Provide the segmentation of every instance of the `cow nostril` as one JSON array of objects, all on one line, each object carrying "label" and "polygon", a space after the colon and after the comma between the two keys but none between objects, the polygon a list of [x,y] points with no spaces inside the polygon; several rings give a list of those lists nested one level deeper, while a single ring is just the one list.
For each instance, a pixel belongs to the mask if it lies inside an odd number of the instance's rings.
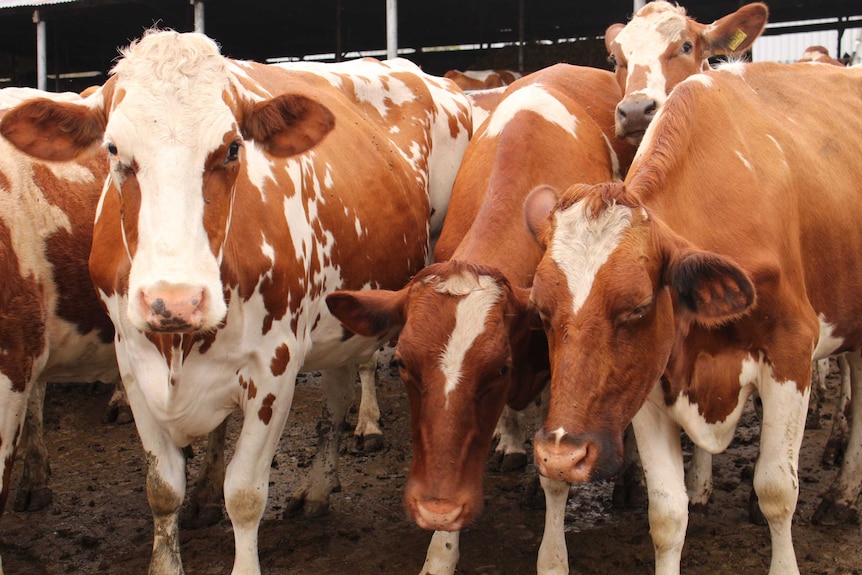
[{"label": "cow nostril", "polygon": [[165,313],[166,307],[163,299],[157,298],[152,302],[151,307],[152,311],[157,315],[161,315]]}]

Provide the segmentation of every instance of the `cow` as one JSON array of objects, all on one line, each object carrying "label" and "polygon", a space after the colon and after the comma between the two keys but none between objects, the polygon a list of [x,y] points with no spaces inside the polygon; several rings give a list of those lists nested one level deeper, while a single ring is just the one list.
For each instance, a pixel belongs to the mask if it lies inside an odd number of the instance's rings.
[{"label": "cow", "polygon": [[833,58],[829,54],[828,49],[820,45],[814,45],[807,48],[797,62],[812,62],[829,64],[831,65],[844,67],[845,63],[840,60]]},{"label": "cow", "polygon": [[[680,437],[680,428],[699,446],[715,454],[727,448],[747,399],[757,390],[764,408],[759,451],[753,482],[772,537],[771,575],[798,574],[790,527],[798,496],[798,459],[810,390],[812,361],[844,351],[859,365],[862,303],[857,290],[862,274],[859,196],[862,168],[856,160],[862,152],[862,70],[760,63],[730,65],[698,74],[678,84],[651,123],[625,180],[596,186],[575,185],[562,195],[543,187],[525,201],[525,219],[544,250],[530,294],[545,329],[551,354],[551,401],[544,425],[534,438],[534,456],[542,476],[574,483],[598,479],[614,471],[622,456],[622,431],[632,421],[648,485],[650,526],[657,575],[678,574],[688,515]],[[845,112],[839,116],[821,113],[833,106]]]},{"label": "cow", "polygon": [[[92,287],[87,266],[95,211],[107,170],[101,158],[91,158],[78,162],[56,163],[32,159],[0,137],[0,277],[0,406],[0,514],[10,495],[13,462],[20,447],[24,454],[24,469],[14,504],[16,509],[38,509],[51,503],[48,458],[42,435],[42,400],[47,382],[119,382],[119,373],[113,347],[114,329]],[[55,101],[80,101],[78,94],[64,93],[55,94],[31,89],[8,88],[0,91],[1,116],[9,107],[33,98],[51,99]]]},{"label": "cow", "polygon": [[[619,95],[613,74],[603,70],[559,64],[526,76],[509,86],[501,100],[470,142],[457,175],[447,216],[434,254],[435,260],[400,290],[337,291],[327,296],[327,305],[349,330],[371,338],[401,328],[394,357],[409,397],[413,457],[404,496],[406,511],[420,527],[436,530],[421,573],[438,575],[454,573],[459,555],[459,531],[481,512],[483,470],[496,424],[506,405],[523,409],[547,382],[547,349],[540,331],[534,328],[527,296],[541,253],[522,221],[521,208],[527,193],[537,184],[568,185],[575,181],[597,183],[620,177],[633,155],[633,146],[613,137],[614,111]],[[569,573],[562,527],[568,484],[545,485],[548,500],[545,535],[538,559],[539,573]]]},{"label": "cow", "polygon": [[305,506],[325,505],[336,484],[340,427],[352,393],[356,364],[366,361],[386,339],[361,338],[345,332],[323,303],[326,295],[337,288],[398,287],[425,265],[433,218],[441,218],[470,128],[469,103],[455,84],[427,75],[404,59],[382,62],[371,59],[336,65],[330,71],[293,69],[230,59],[204,34],[151,29],[123,50],[104,86],[79,104],[32,100],[11,110],[0,124],[0,134],[31,155],[52,160],[68,160],[101,148],[108,155],[109,173],[95,219],[89,274],[115,326],[117,360],[148,462],[147,495],[153,513],[154,537],[150,573],[182,573],[177,515],[185,492],[185,462],[182,447],[213,430],[236,408],[241,412],[242,424],[224,482],[224,499],[235,537],[234,575],[260,573],[256,536],[267,498],[270,465],[289,411],[298,371],[321,370],[329,421],[322,425],[319,456],[295,499]]},{"label": "cow", "polygon": [[504,69],[470,70],[464,71],[453,69],[444,73],[444,77],[451,80],[463,90],[480,90],[503,87],[511,84],[516,80],[522,77],[522,73],[517,71]]},{"label": "cow", "polygon": [[764,29],[768,18],[768,10],[765,4],[758,2],[748,4],[708,25],[699,23],[687,15],[685,8],[659,0],[645,4],[627,24],[616,23],[608,27],[605,34],[605,44],[623,95],[616,112],[616,135],[637,145],[650,121],[658,111],[674,86],[686,77],[709,68],[709,57],[740,54],[748,50]]},{"label": "cow", "polygon": [[[768,19],[768,8],[762,3],[748,4],[708,25],[701,24],[687,15],[685,8],[660,0],[645,4],[627,24],[615,23],[607,28],[605,36],[606,48],[623,96],[616,109],[616,135],[638,145],[644,131],[674,86],[687,77],[710,68],[709,58],[722,55],[738,55],[749,49],[755,40],[762,34]],[[711,455],[695,447],[686,478],[692,508],[700,510],[706,509],[713,489]],[[761,518],[754,515],[751,521],[760,522]]]}]

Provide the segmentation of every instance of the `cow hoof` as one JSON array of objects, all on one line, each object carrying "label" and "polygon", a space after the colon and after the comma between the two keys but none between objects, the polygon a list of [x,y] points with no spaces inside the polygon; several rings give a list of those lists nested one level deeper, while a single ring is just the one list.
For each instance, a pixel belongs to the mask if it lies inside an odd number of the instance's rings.
[{"label": "cow hoof", "polygon": [[116,424],[121,425],[125,425],[133,422],[134,420],[132,412],[130,406],[124,405],[117,408]]},{"label": "cow hoof", "polygon": [[134,420],[130,406],[126,405],[109,405],[104,414],[102,419],[103,423],[114,423],[120,425],[132,423]]},{"label": "cow hoof", "polygon": [[840,504],[828,499],[823,499],[818,506],[813,515],[811,520],[813,524],[829,526],[841,525],[860,524],[860,516],[858,510],[846,505]]},{"label": "cow hoof", "polygon": [[328,501],[312,501],[308,500],[303,497],[292,497],[289,501],[283,515],[285,519],[302,516],[308,518],[317,518],[326,515],[329,511],[329,505]]},{"label": "cow hoof", "polygon": [[381,433],[373,433],[371,434],[354,436],[354,440],[355,452],[360,453],[369,453],[381,451],[383,449],[384,445],[383,437]]},{"label": "cow hoof", "polygon": [[19,512],[28,511],[30,512],[42,510],[50,506],[53,500],[53,493],[51,489],[47,487],[31,490],[22,489],[18,490],[13,506],[14,510]]},{"label": "cow hoof", "polygon": [[183,529],[201,529],[213,526],[221,522],[224,516],[222,504],[206,504],[202,505],[190,504],[182,508],[179,519],[180,525]]}]

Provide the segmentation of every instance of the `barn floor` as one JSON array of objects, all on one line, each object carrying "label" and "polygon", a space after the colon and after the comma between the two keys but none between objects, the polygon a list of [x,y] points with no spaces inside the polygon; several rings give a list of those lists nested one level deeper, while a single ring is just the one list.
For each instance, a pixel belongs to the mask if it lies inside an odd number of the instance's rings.
[{"label": "barn floor", "polygon": [[[109,397],[107,390],[84,385],[56,385],[49,388],[45,416],[53,474],[54,503],[49,509],[31,513],[7,510],[0,523],[0,554],[5,575],[113,574],[118,575],[144,574],[147,569],[152,539],[152,526],[144,489],[145,464],[133,425],[102,424],[103,409]],[[263,572],[269,575],[418,574],[431,536],[406,520],[400,498],[410,460],[406,399],[396,375],[383,362],[377,372],[386,446],[383,451],[369,455],[346,452],[342,458],[342,492],[334,494],[331,513],[318,519],[281,519],[287,495],[300,484],[315,449],[315,426],[320,410],[318,382],[312,375],[299,383],[292,413],[273,464],[269,503],[260,531],[260,554]],[[691,516],[682,569],[686,575],[766,575],[769,562],[769,529],[747,522],[748,481],[756,447],[756,428],[741,427],[729,451],[714,458],[716,491],[708,513]],[[543,528],[542,498],[531,495],[535,470],[531,465],[525,473],[490,473],[486,482],[486,509],[478,522],[462,534],[458,575],[517,575],[533,573]],[[572,575],[635,575],[652,573],[652,553],[645,506],[622,511],[611,507],[611,484],[602,483],[572,490],[567,517],[567,539]],[[807,432],[800,468],[801,490],[793,537],[801,572],[807,575],[859,575],[862,571],[862,527],[817,527],[808,522],[821,494],[828,486],[837,471],[821,467],[819,460],[832,421],[824,419],[823,428]],[[234,541],[227,518],[214,527],[182,531],[182,553],[186,573],[198,575],[230,574]],[[190,484],[201,459],[200,448],[191,462]],[[16,482],[22,469],[18,463],[12,478]]]}]

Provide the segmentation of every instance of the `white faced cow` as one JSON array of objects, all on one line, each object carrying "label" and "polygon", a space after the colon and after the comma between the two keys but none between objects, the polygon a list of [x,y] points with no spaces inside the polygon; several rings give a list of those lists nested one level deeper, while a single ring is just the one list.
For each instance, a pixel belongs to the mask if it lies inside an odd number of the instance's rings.
[{"label": "white faced cow", "polygon": [[[337,291],[326,298],[331,311],[351,330],[367,336],[381,336],[402,325],[395,356],[410,401],[413,456],[404,498],[407,511],[420,527],[436,530],[422,574],[453,575],[459,556],[459,530],[478,516],[483,506],[483,473],[495,426],[506,404],[522,410],[547,382],[547,347],[540,332],[531,327],[532,312],[526,299],[541,252],[531,238],[520,214],[527,193],[540,183],[566,187],[573,182],[599,183],[620,177],[620,166],[627,168],[634,148],[613,136],[613,114],[619,95],[613,75],[603,70],[559,64],[527,76],[513,83],[469,144],[455,182],[450,207],[435,253],[435,260],[401,290]],[[563,527],[568,484],[545,480],[547,507],[545,534],[537,560],[540,574],[569,573]]]},{"label": "white faced cow", "polygon": [[176,515],[185,494],[185,462],[181,447],[212,430],[238,406],[244,419],[224,484],[225,502],[235,536],[234,575],[260,573],[256,537],[267,499],[270,464],[291,405],[296,374],[302,370],[324,370],[324,393],[333,422],[302,495],[306,504],[325,501],[337,482],[337,443],[340,425],[352,394],[356,363],[366,360],[383,341],[347,334],[323,303],[326,294],[338,288],[400,287],[426,263],[431,212],[447,197],[469,132],[469,104],[452,83],[426,75],[407,62],[358,61],[351,74],[341,67],[329,74],[225,59],[213,41],[200,34],[153,30],[124,50],[107,83],[81,104],[35,100],[15,108],[3,119],[0,132],[20,148],[43,159],[67,160],[102,146],[109,155],[110,172],[96,218],[90,264],[92,279],[116,327],[117,358],[149,464],[147,494],[153,513],[155,534],[150,574],[182,573]]},{"label": "white faced cow", "polygon": [[613,24],[606,30],[605,41],[623,96],[617,107],[616,120],[616,135],[638,145],[644,131],[675,85],[689,76],[708,69],[710,56],[737,54],[747,51],[766,26],[769,11],[764,3],[746,4],[736,11],[708,25],[699,23],[687,16],[685,8],[660,0],[646,3],[627,24]]},{"label": "white faced cow", "polygon": [[[577,483],[612,473],[622,457],[622,432],[632,418],[647,480],[657,575],[678,574],[687,523],[687,504],[680,439],[680,427],[700,447],[716,454],[728,446],[747,398],[756,391],[763,401],[763,424],[753,484],[772,537],[771,575],[799,574],[790,531],[799,490],[798,459],[810,390],[812,360],[846,351],[858,366],[862,336],[861,257],[862,173],[862,70],[765,63],[733,66],[693,76],[676,87],[649,128],[624,183],[574,187],[560,198],[545,189],[529,196],[525,208],[528,221],[546,251],[533,283],[532,298],[542,318],[551,351],[551,404],[543,429],[534,439],[535,458],[543,476]],[[841,115],[822,113],[833,108],[843,110]],[[855,445],[862,445],[856,425]]]}]

